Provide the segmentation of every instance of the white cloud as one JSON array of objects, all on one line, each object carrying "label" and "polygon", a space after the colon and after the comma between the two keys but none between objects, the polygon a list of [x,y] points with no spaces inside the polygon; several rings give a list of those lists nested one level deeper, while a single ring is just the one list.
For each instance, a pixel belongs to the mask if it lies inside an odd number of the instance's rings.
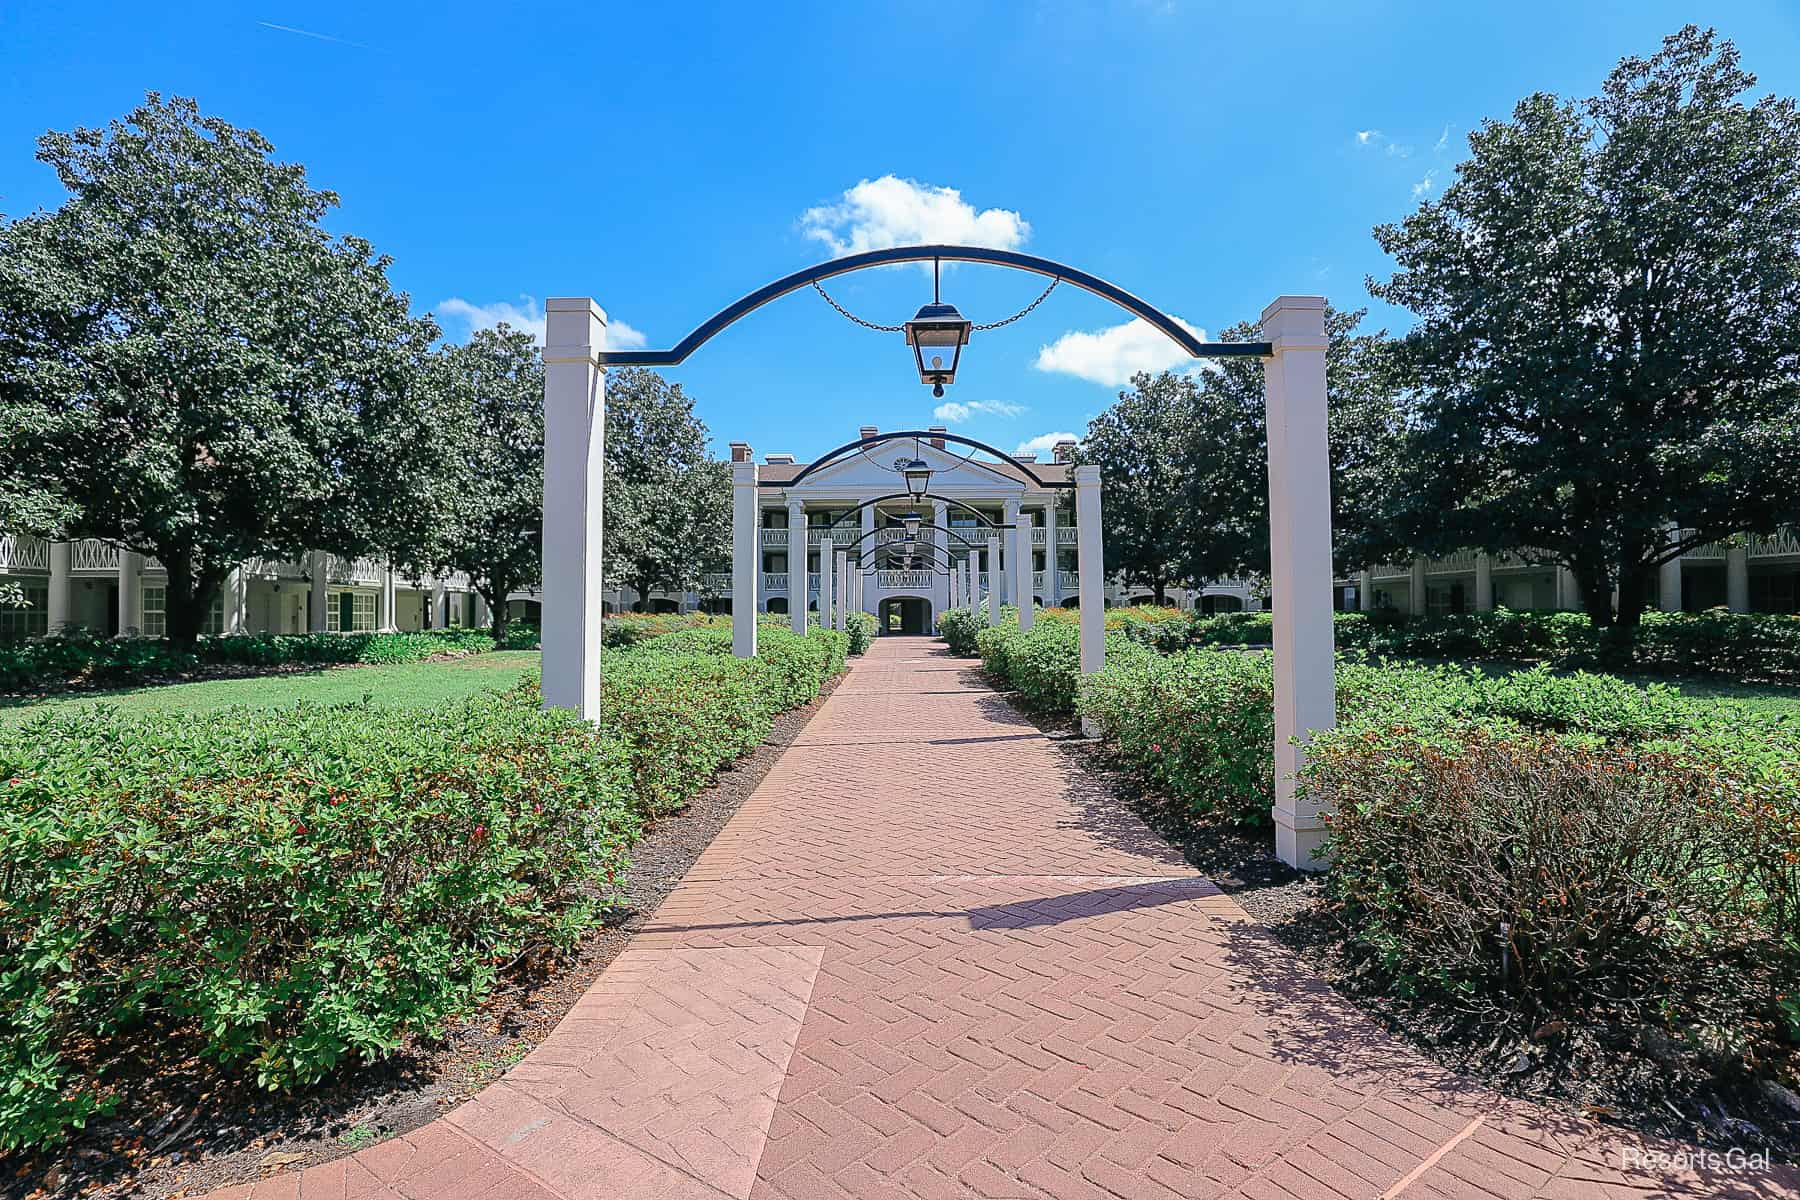
[{"label": "white cloud", "polygon": [[1427,195],[1433,189],[1438,172],[1434,169],[1428,171],[1424,177],[1412,185],[1411,192],[1414,199],[1420,199]]},{"label": "white cloud", "polygon": [[[456,296],[439,302],[438,315],[462,323],[467,333],[493,328],[503,323],[517,330],[529,333],[541,345],[545,335],[545,317],[542,309],[534,297],[521,294],[520,305],[505,301],[479,305]],[[607,349],[630,350],[643,348],[647,343],[646,335],[622,320],[609,316],[607,324]]]},{"label": "white cloud", "polygon": [[[1039,370],[1067,373],[1105,386],[1124,387],[1137,372],[1159,373],[1193,361],[1165,333],[1136,317],[1130,322],[1093,332],[1068,331],[1051,344],[1041,348],[1034,364]],[[1176,317],[1177,323],[1200,340],[1206,340],[1206,332]]]},{"label": "white cloud", "polygon": [[976,414],[988,414],[1009,418],[1015,417],[1027,411],[1026,406],[1006,401],[980,401],[964,402],[950,401],[936,407],[933,412],[934,418],[952,424],[966,421]]},{"label": "white cloud", "polygon": [[799,219],[804,236],[824,243],[837,256],[904,245],[931,244],[975,245],[1009,250],[1025,243],[1031,228],[1018,212],[994,208],[979,211],[963,200],[958,189],[924,184],[889,174],[873,180],[865,179],[844,192],[839,202],[808,209]]},{"label": "white cloud", "polygon": [[1043,434],[1020,443],[1013,453],[1018,456],[1034,455],[1050,452],[1058,442],[1079,440],[1075,434],[1066,432],[1051,432]]},{"label": "white cloud", "polygon": [[1447,122],[1443,127],[1440,136],[1434,144],[1433,149],[1433,153],[1442,153],[1448,146],[1451,129],[1451,127]]},{"label": "white cloud", "polygon": [[1377,144],[1383,136],[1378,129],[1358,130],[1355,135],[1358,145],[1368,145]]}]

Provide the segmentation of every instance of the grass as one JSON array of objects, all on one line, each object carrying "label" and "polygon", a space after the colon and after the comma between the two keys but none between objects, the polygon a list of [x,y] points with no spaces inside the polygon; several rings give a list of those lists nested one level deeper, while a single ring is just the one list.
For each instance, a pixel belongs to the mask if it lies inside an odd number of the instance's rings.
[{"label": "grass", "polygon": [[1684,696],[1698,700],[1714,700],[1759,713],[1800,719],[1800,687],[1740,683],[1708,680],[1679,680],[1645,676],[1627,676],[1631,682],[1642,685],[1654,682],[1670,683]]},{"label": "grass", "polygon": [[301,702],[333,704],[356,702],[367,696],[383,706],[422,706],[471,695],[481,690],[506,690],[541,662],[538,651],[497,651],[483,654],[389,666],[343,666],[303,672],[97,692],[14,701],[0,708],[0,725],[17,726],[48,711],[111,705],[128,714],[162,712],[206,712],[235,707],[282,708]]}]

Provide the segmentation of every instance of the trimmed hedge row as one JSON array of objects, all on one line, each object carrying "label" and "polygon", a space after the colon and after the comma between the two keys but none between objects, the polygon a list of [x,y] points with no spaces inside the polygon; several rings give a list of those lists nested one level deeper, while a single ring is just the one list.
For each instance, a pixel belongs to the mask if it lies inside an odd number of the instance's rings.
[{"label": "trimmed hedge row", "polygon": [[[1497,610],[1491,613],[1412,617],[1393,613],[1336,613],[1335,638],[1338,647],[1387,657],[1534,660],[1565,668],[1595,667],[1609,662],[1612,654],[1605,637],[1581,612]],[[1651,612],[1644,615],[1634,643],[1633,669],[1672,676],[1716,675],[1748,680],[1800,680],[1800,615],[1748,614],[1711,610],[1694,614]],[[1265,612],[1192,617],[1191,640],[1202,645],[1268,645],[1272,639],[1272,615]]]},{"label": "trimmed hedge row", "polygon": [[600,921],[643,822],[686,803],[719,767],[762,741],[776,712],[811,699],[844,662],[846,634],[765,629],[757,659],[731,658],[728,632],[699,629],[605,653],[601,730],[540,707],[536,685],[425,709],[336,706],[124,717],[104,707],[51,714],[0,735],[0,1126],[0,1152],[47,1143],[124,1101],[113,1068],[136,1055],[201,1055],[273,1089],[313,1083],[350,1058],[372,1061],[474,1009],[507,967],[535,951],[561,951]]},{"label": "trimmed hedge row", "polygon": [[394,664],[420,661],[444,652],[473,653],[494,649],[493,637],[486,629],[454,628],[404,633],[379,633],[225,636],[202,638],[192,652],[176,651],[164,640],[57,637],[0,647],[0,691],[17,691],[80,683],[125,683],[187,672],[204,665],[266,666],[361,663]]}]

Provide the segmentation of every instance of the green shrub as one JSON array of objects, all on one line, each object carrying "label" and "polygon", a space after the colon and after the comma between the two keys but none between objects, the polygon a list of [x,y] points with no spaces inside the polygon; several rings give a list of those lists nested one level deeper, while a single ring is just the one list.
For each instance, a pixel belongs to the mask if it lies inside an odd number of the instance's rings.
[{"label": "green shrub", "polygon": [[[1080,648],[1079,625],[1068,621],[1040,620],[1024,633],[1018,629],[1016,610],[1002,609],[1002,623],[981,630],[976,639],[985,670],[1018,690],[1025,706],[1033,711],[1068,715],[1076,711]],[[1151,653],[1124,631],[1115,629],[1106,634],[1106,652],[1109,664],[1130,662]]]},{"label": "green shrub", "polygon": [[1403,724],[1358,724],[1321,734],[1313,742],[1303,783],[1332,808],[1330,907],[1364,982],[1388,995],[1424,998],[1528,1031],[1551,1019],[1581,1020],[1617,1028],[1656,1026],[1743,1069],[1791,1057],[1800,1037],[1800,853],[1800,792],[1791,740],[1770,758],[1738,733],[1705,746],[1596,741],[1524,730],[1460,725],[1426,733]]},{"label": "green shrub", "polygon": [[947,611],[939,617],[938,628],[951,653],[960,657],[974,657],[980,653],[977,638],[981,631],[988,627],[985,613],[964,608]]},{"label": "green shrub", "polygon": [[878,633],[878,621],[874,614],[863,612],[850,613],[848,624],[848,639],[847,654],[854,656],[862,656],[871,647]]},{"label": "green shrub", "polygon": [[109,1042],[136,1038],[248,1071],[270,1088],[313,1082],[349,1056],[370,1060],[392,1052],[409,1031],[432,1031],[480,1001],[500,968],[534,946],[564,947],[594,922],[637,828],[622,751],[566,714],[543,712],[529,689],[420,711],[349,707],[170,715],[125,721],[106,708],[54,714],[0,736],[0,776],[7,780],[0,841],[0,1150],[48,1141],[114,1100],[100,1071]]}]

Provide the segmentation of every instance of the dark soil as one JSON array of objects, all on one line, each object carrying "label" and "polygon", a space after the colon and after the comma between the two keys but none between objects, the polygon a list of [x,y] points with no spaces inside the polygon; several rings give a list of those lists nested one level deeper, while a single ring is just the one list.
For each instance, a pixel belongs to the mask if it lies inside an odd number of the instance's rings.
[{"label": "dark soil", "polygon": [[726,771],[679,813],[655,822],[634,848],[622,903],[569,956],[523,969],[504,983],[476,1013],[438,1039],[414,1038],[389,1060],[346,1073],[329,1084],[291,1095],[263,1092],[204,1062],[145,1061],[146,1077],[117,1115],[96,1121],[53,1153],[0,1161],[0,1197],[126,1197],[169,1200],[328,1161],[424,1125],[476,1094],[526,1055],[554,1028],[678,883],[842,679],[840,674],[813,703],[778,717],[769,740]]},{"label": "dark soil", "polygon": [[1800,1094],[1712,1069],[1701,1055],[1647,1029],[1616,1026],[1515,1028],[1447,1007],[1410,1003],[1386,994],[1356,969],[1327,905],[1322,876],[1298,871],[1274,857],[1272,833],[1209,823],[1169,797],[1151,791],[1104,743],[1083,738],[1067,718],[1031,718],[1081,762],[1081,768],[1127,806],[1336,989],[1390,1031],[1439,1064],[1480,1081],[1500,1093],[1647,1134],[1723,1150],[1768,1151],[1776,1162],[1800,1162]]}]

